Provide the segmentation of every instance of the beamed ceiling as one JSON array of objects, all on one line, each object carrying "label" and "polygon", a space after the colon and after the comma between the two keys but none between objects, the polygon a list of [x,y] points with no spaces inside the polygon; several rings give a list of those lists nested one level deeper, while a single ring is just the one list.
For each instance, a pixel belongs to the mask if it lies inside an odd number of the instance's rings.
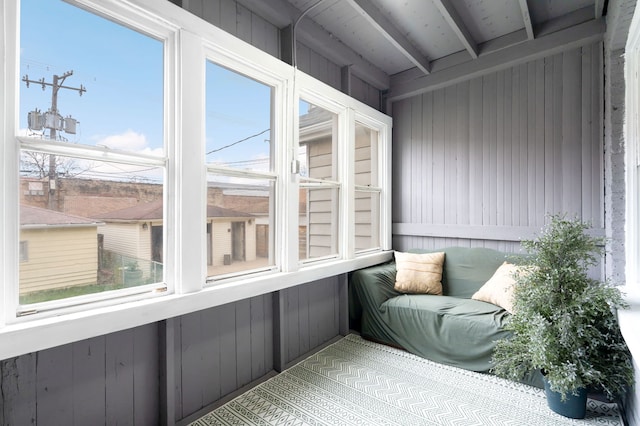
[{"label": "beamed ceiling", "polygon": [[603,16],[606,12],[606,0],[265,0],[236,0],[241,4],[283,30],[289,28],[293,39],[310,47],[380,90],[389,91],[389,96],[398,98],[409,96],[426,85],[431,86],[452,77],[448,72],[459,65],[466,64],[462,71],[468,75],[492,62],[508,63],[513,58],[559,47],[574,43],[583,43],[586,38],[602,38],[605,28]]}]

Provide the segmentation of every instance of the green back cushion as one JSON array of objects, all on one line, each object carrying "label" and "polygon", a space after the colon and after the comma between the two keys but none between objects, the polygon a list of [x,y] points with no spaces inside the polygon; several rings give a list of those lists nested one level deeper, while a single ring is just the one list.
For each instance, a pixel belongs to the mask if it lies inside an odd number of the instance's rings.
[{"label": "green back cushion", "polygon": [[410,251],[416,253],[445,252],[445,257],[442,283],[443,285],[443,295],[464,298],[470,298],[486,281],[490,279],[497,269],[506,259],[505,253],[486,248],[449,247],[444,249],[428,250],[415,249]]}]

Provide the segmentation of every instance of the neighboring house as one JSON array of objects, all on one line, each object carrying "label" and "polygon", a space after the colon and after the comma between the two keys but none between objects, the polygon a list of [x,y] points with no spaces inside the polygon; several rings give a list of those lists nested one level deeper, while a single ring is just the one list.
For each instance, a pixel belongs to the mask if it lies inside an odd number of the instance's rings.
[{"label": "neighboring house", "polygon": [[[150,260],[155,262],[162,263],[163,231],[163,205],[161,200],[148,203],[140,203],[135,206],[100,214],[95,217],[104,221],[104,225],[99,228],[99,233],[103,235],[103,248],[129,258],[140,260]],[[230,209],[209,205],[207,209],[207,222],[206,226],[208,254],[208,262],[210,266],[218,266],[230,263],[234,261],[250,261],[256,259],[256,221],[253,215]]]},{"label": "neighboring house", "polygon": [[208,204],[207,209],[207,240],[208,264],[211,266],[218,266],[237,261],[252,261],[256,259],[256,222],[255,217],[251,214]]},{"label": "neighboring house", "polygon": [[20,295],[39,291],[97,284],[98,256],[98,244],[97,229],[101,222],[95,220],[66,214],[33,206],[20,205]]},{"label": "neighboring house", "polygon": [[[337,240],[338,232],[334,224],[338,223],[338,206],[334,200],[337,196],[335,189],[300,189],[300,258],[304,259],[331,255],[337,251]],[[311,104],[308,112],[299,118],[301,176],[313,179],[336,180],[337,168],[336,150],[333,146],[337,125],[337,116],[329,111]],[[354,224],[356,232],[356,250],[378,247],[379,241],[378,229],[380,217],[380,200],[375,191],[355,191],[355,205]],[[377,133],[363,125],[356,123],[354,178],[356,185],[369,188],[378,185],[377,163],[378,139]]]}]

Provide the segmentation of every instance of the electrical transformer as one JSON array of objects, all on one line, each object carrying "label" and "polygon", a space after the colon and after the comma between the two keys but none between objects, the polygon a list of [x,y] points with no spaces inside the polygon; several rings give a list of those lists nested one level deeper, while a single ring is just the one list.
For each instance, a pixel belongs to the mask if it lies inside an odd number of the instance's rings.
[{"label": "electrical transformer", "polygon": [[76,134],[77,120],[73,118],[70,116],[63,118],[64,131],[67,133],[72,134]]},{"label": "electrical transformer", "polygon": [[49,128],[47,129],[61,130],[63,129],[62,122],[63,122],[62,117],[58,114],[51,111],[47,111],[44,115],[44,127]]},{"label": "electrical transformer", "polygon": [[42,113],[37,109],[28,113],[28,128],[35,131],[41,131],[44,126],[44,117]]}]

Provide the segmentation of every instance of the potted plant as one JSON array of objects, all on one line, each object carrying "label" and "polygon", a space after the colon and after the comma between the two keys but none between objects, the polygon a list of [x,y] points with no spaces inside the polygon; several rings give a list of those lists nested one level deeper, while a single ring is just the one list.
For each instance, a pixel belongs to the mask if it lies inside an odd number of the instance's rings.
[{"label": "potted plant", "polygon": [[[620,291],[608,283],[590,278],[589,269],[597,264],[603,253],[605,239],[590,236],[587,232],[589,225],[577,219],[571,220],[562,215],[550,216],[550,222],[536,239],[523,241],[522,245],[530,255],[521,257],[522,266],[515,277],[516,282],[513,292],[514,312],[505,327],[513,333],[512,338],[499,341],[494,353],[494,374],[515,380],[521,380],[528,373],[539,371],[543,372],[548,403],[551,409],[568,417],[581,418],[585,415],[587,392],[602,392],[612,400],[624,393],[633,378],[631,355],[620,333],[615,310],[626,307]],[[570,400],[579,396],[577,409],[572,408]]]}]

